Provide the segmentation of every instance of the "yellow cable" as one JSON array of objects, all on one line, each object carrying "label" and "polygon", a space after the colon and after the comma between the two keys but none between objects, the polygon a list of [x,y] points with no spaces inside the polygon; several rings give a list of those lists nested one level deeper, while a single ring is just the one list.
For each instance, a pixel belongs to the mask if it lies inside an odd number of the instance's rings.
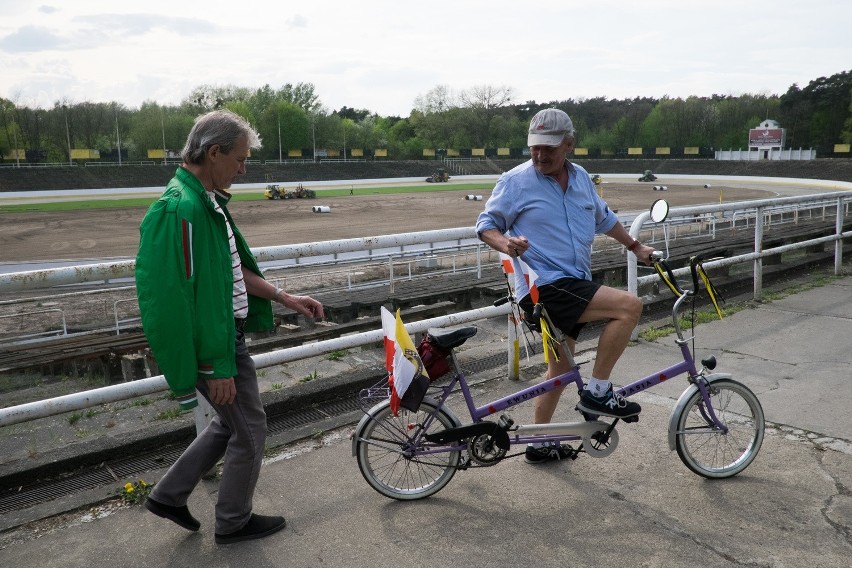
[{"label": "yellow cable", "polygon": [[682,294],[678,288],[675,283],[672,282],[668,275],[659,262],[655,262],[654,267],[660,278],[668,287],[676,297],[680,297]]},{"label": "yellow cable", "polygon": [[542,337],[542,343],[544,347],[544,359],[545,363],[549,363],[549,352],[552,351],[556,362],[559,362],[558,350],[551,346],[558,344],[557,342],[549,330],[546,320],[542,317],[540,320],[541,333]]},{"label": "yellow cable", "polygon": [[718,293],[709,278],[700,262],[697,267],[697,271],[705,285],[705,288],[716,310],[717,314],[721,320],[723,316],[717,300]]}]

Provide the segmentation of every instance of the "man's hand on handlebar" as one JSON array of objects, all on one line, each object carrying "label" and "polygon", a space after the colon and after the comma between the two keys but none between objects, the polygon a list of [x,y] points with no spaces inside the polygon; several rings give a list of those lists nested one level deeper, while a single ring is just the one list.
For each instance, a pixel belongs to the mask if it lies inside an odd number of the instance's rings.
[{"label": "man's hand on handlebar", "polygon": [[662,254],[657,251],[652,247],[643,244],[639,244],[633,252],[636,256],[638,260],[647,266],[651,266],[655,259],[654,254],[660,254],[660,258],[662,258]]}]

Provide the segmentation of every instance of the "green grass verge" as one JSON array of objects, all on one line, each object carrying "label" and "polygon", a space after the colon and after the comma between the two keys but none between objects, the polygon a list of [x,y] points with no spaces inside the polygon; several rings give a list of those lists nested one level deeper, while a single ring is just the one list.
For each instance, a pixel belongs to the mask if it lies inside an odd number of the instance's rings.
[{"label": "green grass verge", "polygon": [[[135,197],[123,199],[99,199],[7,205],[0,206],[0,213],[45,212],[70,211],[84,209],[120,209],[142,207],[148,207],[155,199],[148,197],[140,198]],[[432,192],[443,191],[462,191],[489,190],[493,189],[493,183],[442,183],[411,186],[365,187],[357,187],[342,189],[318,190],[317,200],[324,197],[360,196],[371,195]],[[238,190],[233,196],[232,201],[258,201],[266,199],[263,194],[265,188],[259,187],[256,193],[252,191]],[[288,184],[282,184],[286,189]]]}]

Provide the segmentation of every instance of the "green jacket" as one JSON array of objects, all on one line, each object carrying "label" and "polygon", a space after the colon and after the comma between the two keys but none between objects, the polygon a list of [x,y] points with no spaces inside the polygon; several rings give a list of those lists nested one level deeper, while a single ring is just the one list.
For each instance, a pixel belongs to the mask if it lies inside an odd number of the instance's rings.
[{"label": "green jacket", "polygon": [[[186,169],[179,168],[163,194],[149,209],[140,225],[140,244],[136,262],[136,286],[143,328],[154,355],[181,407],[187,409],[197,405],[196,379],[233,378],[236,374],[232,265],[225,218],[215,210],[200,181]],[[244,330],[251,331],[270,330],[273,326],[271,301],[248,295],[249,311]],[[244,239],[233,222],[227,207],[230,194],[219,190],[216,197],[232,227],[243,268],[262,274]]]}]

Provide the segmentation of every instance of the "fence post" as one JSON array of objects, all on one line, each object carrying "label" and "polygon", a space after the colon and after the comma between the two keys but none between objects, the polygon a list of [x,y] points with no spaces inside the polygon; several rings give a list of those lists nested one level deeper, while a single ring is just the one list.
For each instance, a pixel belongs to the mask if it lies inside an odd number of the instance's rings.
[{"label": "fence post", "polygon": [[514,310],[507,315],[508,327],[507,337],[508,359],[508,369],[507,374],[509,380],[519,380],[519,362],[520,354],[519,339],[517,331],[517,323]]},{"label": "fence post", "polygon": [[843,240],[842,236],[843,230],[844,206],[842,197],[838,197],[837,204],[835,233],[838,237],[835,243],[834,272],[835,275],[839,275],[842,267],[843,253]]},{"label": "fence post", "polygon": [[753,265],[753,269],[754,299],[758,301],[762,300],[762,266],[763,262],[760,254],[762,251],[762,243],[764,228],[763,207],[758,207],[756,212],[755,219],[754,249],[756,256]]}]

